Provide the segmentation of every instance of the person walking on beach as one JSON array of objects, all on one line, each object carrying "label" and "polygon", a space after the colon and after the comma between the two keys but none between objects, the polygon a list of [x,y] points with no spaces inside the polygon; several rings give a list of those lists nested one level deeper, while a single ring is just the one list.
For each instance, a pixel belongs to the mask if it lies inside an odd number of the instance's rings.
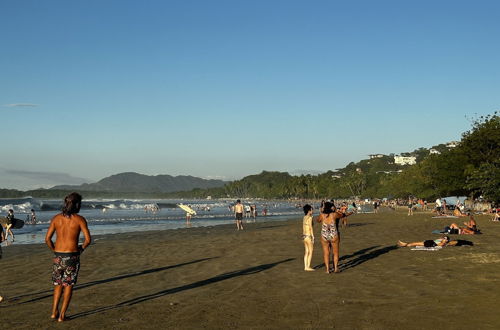
[{"label": "person walking on beach", "polygon": [[311,262],[313,251],[314,243],[313,222],[313,209],[311,205],[307,204],[303,207],[303,209],[305,215],[303,219],[303,236],[302,236],[304,243],[305,250],[304,259],[304,271],[315,271],[311,266]]},{"label": "person walking on beach", "polygon": [[237,226],[237,230],[243,230],[242,221],[243,217],[244,207],[241,203],[241,200],[238,199],[234,208],[236,224]]},{"label": "person walking on beach", "polygon": [[408,200],[408,216],[413,215],[413,201],[410,197]]},{"label": "person walking on beach", "polygon": [[252,205],[251,206],[251,214],[255,223],[256,220],[257,212],[256,205],[254,204]]},{"label": "person walking on beach", "polygon": [[14,235],[11,229],[12,225],[13,225],[14,213],[13,209],[9,209],[6,217],[7,219],[6,232],[6,236],[5,240],[9,239],[8,238],[9,232],[12,237],[12,243],[15,240]]},{"label": "person walking on beach", "polygon": [[[54,286],[53,304],[51,318],[56,319],[60,322],[65,321],[65,315],[70,303],[72,296],[73,287],[76,283],[80,266],[80,254],[91,244],[91,236],[87,224],[86,219],[78,214],[81,207],[82,196],[75,192],[65,196],[63,211],[52,218],[45,239],[46,244],[54,253],[52,279]],[[81,231],[85,238],[83,245],[79,246],[78,242]],[[58,308],[61,295],[63,295],[63,301],[60,313]],[[56,240],[55,245],[52,239],[55,232]]]}]

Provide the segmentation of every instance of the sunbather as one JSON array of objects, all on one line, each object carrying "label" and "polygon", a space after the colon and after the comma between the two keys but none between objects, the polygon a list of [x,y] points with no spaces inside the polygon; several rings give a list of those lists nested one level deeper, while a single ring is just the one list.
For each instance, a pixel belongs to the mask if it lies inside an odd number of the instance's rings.
[{"label": "sunbather", "polygon": [[449,246],[473,246],[473,242],[465,240],[449,240],[449,236],[443,236],[442,238],[435,240],[428,240],[421,242],[406,243],[401,241],[398,241],[398,246],[403,247],[413,247],[418,246],[431,247],[442,246],[440,247]]},{"label": "sunbather", "polygon": [[447,245],[450,241],[449,237],[448,236],[444,236],[440,238],[435,240],[427,240],[419,242],[406,243],[399,240],[397,244],[401,247],[413,247],[418,246],[433,247],[440,246],[442,247]]},{"label": "sunbather", "polygon": [[458,230],[458,234],[475,234],[479,233],[479,230],[477,229],[477,225],[473,216],[470,212],[469,215],[469,221],[462,223],[466,226],[464,227],[459,227],[457,224],[453,223],[450,226],[451,230],[452,229]]}]

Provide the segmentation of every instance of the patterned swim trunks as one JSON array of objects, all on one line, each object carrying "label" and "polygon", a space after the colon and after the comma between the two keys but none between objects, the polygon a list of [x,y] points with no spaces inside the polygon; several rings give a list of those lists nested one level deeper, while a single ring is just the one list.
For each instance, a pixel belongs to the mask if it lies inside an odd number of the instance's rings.
[{"label": "patterned swim trunks", "polygon": [[53,267],[52,280],[54,285],[71,286],[76,284],[77,279],[80,266],[80,255],[78,252],[66,253],[56,252],[53,261]]}]

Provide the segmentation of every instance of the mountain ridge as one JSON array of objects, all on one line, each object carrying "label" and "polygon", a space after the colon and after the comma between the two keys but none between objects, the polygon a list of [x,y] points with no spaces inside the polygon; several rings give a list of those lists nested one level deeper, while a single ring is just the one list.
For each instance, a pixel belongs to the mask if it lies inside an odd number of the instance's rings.
[{"label": "mountain ridge", "polygon": [[89,191],[94,192],[99,191],[110,192],[130,192],[153,193],[167,193],[183,191],[187,191],[199,188],[199,189],[216,188],[224,186],[227,182],[221,180],[209,179],[204,179],[188,175],[173,176],[164,174],[156,175],[147,175],[134,172],[123,172],[106,177],[94,183],[86,183],[79,185],[58,185],[49,189],[54,190],[70,190]]}]

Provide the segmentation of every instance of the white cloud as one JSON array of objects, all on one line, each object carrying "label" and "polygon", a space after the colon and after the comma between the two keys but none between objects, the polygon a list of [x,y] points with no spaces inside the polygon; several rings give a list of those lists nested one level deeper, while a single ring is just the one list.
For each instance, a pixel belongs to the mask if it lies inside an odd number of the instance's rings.
[{"label": "white cloud", "polygon": [[5,107],[35,107],[39,106],[38,104],[26,103],[16,103],[12,104],[8,104],[2,105]]}]

